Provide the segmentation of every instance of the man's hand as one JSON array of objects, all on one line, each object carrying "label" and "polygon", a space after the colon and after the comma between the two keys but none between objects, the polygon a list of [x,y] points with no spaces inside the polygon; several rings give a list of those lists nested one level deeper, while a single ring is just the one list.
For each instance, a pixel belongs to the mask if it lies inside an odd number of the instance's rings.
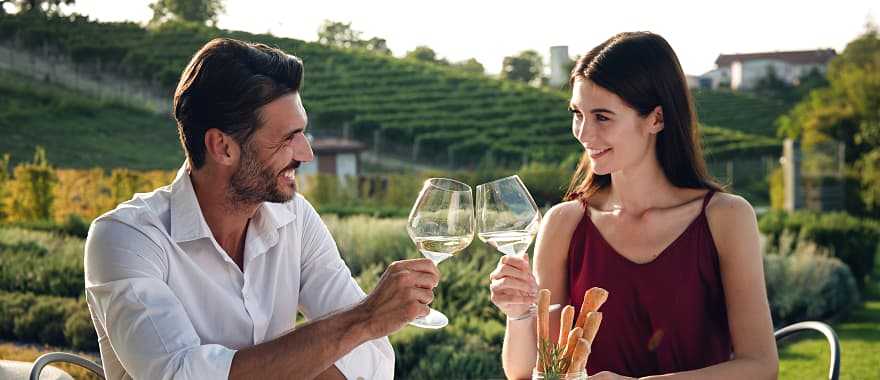
[{"label": "man's hand", "polygon": [[427,315],[429,311],[428,305],[433,301],[433,289],[437,286],[439,279],[439,271],[430,259],[414,259],[394,262],[385,270],[375,289],[355,308],[364,313],[367,319],[367,331],[371,339],[387,336],[397,331],[416,318]]}]

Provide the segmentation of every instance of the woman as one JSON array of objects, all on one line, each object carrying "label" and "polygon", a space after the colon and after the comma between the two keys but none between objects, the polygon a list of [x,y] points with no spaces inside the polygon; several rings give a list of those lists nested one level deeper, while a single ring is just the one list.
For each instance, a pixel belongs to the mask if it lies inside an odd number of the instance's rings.
[{"label": "woman", "polygon": [[[492,300],[508,317],[503,353],[504,370],[509,378],[529,378],[536,361],[535,319],[527,314],[539,288],[552,290],[551,303],[572,304],[579,311],[585,290],[597,286],[609,291],[601,327],[593,343],[587,367],[591,379],[776,379],[778,360],[765,286],[755,213],[749,203],[741,197],[724,192],[709,176],[701,153],[693,104],[677,57],[666,41],[655,33],[618,33],[578,60],[571,74],[573,133],[585,150],[563,203],[552,208],[545,217],[535,248],[534,273],[527,258],[503,257],[491,277]],[[558,313],[551,320],[552,342],[559,330]]]}]

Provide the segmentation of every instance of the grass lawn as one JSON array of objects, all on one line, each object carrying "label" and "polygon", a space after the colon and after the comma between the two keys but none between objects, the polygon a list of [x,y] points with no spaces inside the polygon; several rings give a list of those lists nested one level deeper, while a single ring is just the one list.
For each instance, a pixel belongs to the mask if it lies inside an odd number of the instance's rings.
[{"label": "grass lawn", "polygon": [[[841,379],[880,379],[880,283],[875,282],[873,288],[865,292],[865,302],[848,317],[845,322],[838,323],[833,326],[841,343]],[[780,346],[780,379],[794,379],[799,380],[827,378],[829,367],[829,347],[823,336],[817,332],[805,332],[802,338],[790,339]]]}]

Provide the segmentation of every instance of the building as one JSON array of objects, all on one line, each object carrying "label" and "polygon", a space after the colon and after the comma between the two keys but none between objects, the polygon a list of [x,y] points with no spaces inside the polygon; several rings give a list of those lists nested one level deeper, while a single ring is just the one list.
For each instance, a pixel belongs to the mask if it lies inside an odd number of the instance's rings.
[{"label": "building", "polygon": [[303,163],[298,170],[298,174],[326,174],[335,175],[339,177],[354,176],[358,176],[360,164],[359,154],[366,149],[365,145],[357,141],[341,138],[314,138],[311,143],[312,148],[315,157],[313,161]]},{"label": "building", "polygon": [[549,85],[553,87],[560,87],[567,83],[571,74],[569,72],[572,60],[569,55],[568,46],[552,46],[550,49],[550,72]]},{"label": "building", "polygon": [[735,90],[750,90],[771,71],[775,72],[776,76],[783,81],[793,85],[797,85],[801,77],[814,70],[825,73],[828,63],[836,56],[836,52],[832,49],[772,52],[740,54],[720,54],[715,62],[717,68],[704,74],[700,78],[700,88],[711,88],[728,87]]}]

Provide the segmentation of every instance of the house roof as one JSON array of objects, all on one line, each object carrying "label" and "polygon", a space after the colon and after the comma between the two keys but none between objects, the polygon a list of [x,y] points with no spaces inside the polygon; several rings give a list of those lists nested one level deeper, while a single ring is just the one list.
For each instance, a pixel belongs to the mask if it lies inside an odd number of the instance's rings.
[{"label": "house roof", "polygon": [[316,138],[311,142],[311,146],[315,154],[353,153],[357,153],[367,149],[363,143],[357,141],[341,138],[331,138]]},{"label": "house roof", "polygon": [[835,57],[836,53],[834,49],[820,49],[816,50],[788,51],[751,53],[743,54],[720,54],[714,63],[719,67],[729,66],[735,61],[745,61],[763,59],[772,59],[784,61],[793,64],[825,64]]}]

